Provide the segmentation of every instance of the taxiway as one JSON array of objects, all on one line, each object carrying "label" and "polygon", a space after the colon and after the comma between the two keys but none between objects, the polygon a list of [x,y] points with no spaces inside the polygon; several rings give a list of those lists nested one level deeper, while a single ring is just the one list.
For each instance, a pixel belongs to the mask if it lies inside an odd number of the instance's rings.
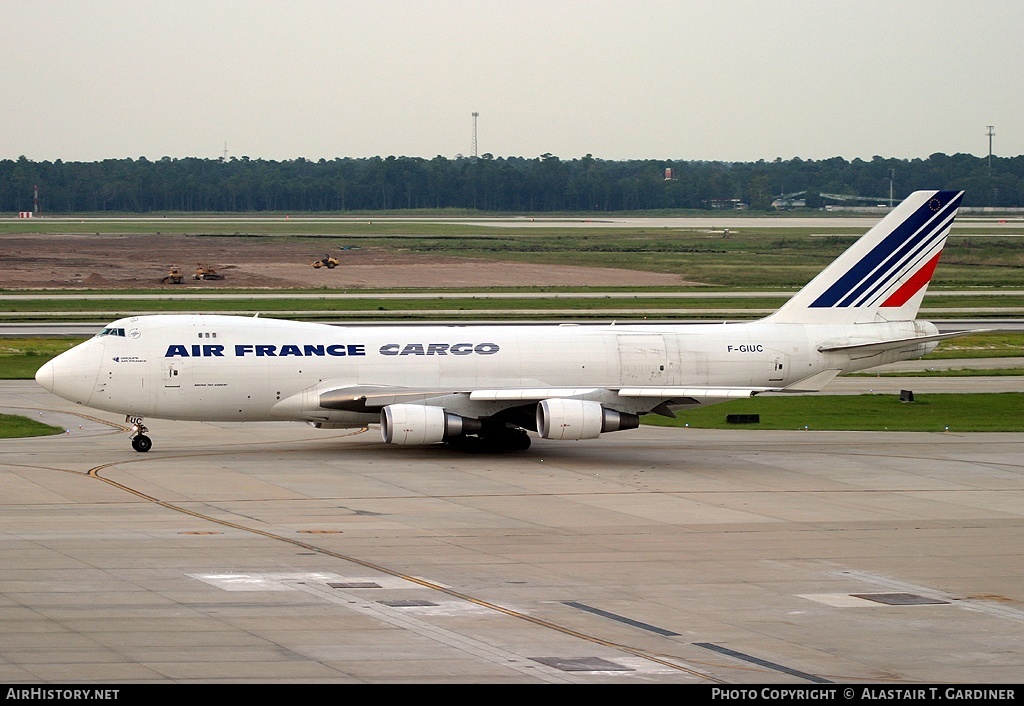
[{"label": "taxiway", "polygon": [[302,425],[153,422],[154,451],[135,454],[119,418],[74,407],[28,381],[0,383],[4,412],[19,412],[66,428],[60,436],[0,441],[0,683],[664,683],[727,684],[1020,683],[1024,641],[1024,434],[709,431],[645,428],[578,442],[537,442],[523,455],[466,455],[443,447],[405,448],[382,445],[378,432],[319,431]]}]

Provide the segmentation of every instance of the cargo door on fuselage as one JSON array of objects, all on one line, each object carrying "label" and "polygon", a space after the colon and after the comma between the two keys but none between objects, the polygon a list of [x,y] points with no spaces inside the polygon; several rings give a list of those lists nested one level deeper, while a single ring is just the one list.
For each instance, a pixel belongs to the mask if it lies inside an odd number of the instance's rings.
[{"label": "cargo door on fuselage", "polygon": [[648,385],[665,384],[670,378],[669,364],[665,338],[659,334],[637,334],[623,333],[617,335],[621,381],[625,385]]}]

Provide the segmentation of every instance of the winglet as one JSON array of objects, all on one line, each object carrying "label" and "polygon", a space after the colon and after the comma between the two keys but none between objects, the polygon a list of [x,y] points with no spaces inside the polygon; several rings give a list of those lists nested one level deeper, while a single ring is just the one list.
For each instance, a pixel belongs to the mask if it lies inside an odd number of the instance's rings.
[{"label": "winglet", "polygon": [[909,321],[915,318],[961,202],[963,191],[916,191],[908,197],[768,319],[778,323],[865,323],[879,321]]}]

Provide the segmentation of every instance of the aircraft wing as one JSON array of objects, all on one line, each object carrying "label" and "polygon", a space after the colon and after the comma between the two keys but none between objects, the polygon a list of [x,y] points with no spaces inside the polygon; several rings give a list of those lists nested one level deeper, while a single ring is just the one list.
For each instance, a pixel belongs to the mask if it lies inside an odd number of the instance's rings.
[{"label": "aircraft wing", "polygon": [[464,395],[474,402],[513,402],[530,403],[555,398],[584,399],[609,394],[624,399],[644,399],[670,401],[748,398],[765,392],[807,392],[818,391],[840,371],[828,370],[785,387],[751,386],[737,387],[715,386],[640,386],[615,388],[601,387],[542,387],[465,389],[415,388],[392,386],[347,386],[324,391],[319,394],[319,407],[356,412],[375,412],[388,405],[410,403],[430,404],[431,400],[457,395]]},{"label": "aircraft wing", "polygon": [[667,387],[632,387],[612,388],[590,387],[546,387],[481,389],[473,390],[395,387],[391,386],[351,386],[329,390],[319,394],[320,406],[324,408],[363,412],[394,404],[422,402],[436,398],[452,395],[467,395],[470,400],[482,402],[498,401],[519,402],[534,402],[554,398],[583,398],[604,392],[611,392],[622,398],[648,398],[657,399],[698,398],[730,399],[748,397],[765,392],[779,392],[787,388],[771,387],[701,387],[689,386]]},{"label": "aircraft wing", "polygon": [[689,386],[667,387],[652,387],[595,388],[517,388],[476,390],[470,393],[470,398],[475,401],[503,401],[508,400],[537,401],[556,397],[575,398],[605,391],[616,393],[620,398],[649,398],[664,399],[687,398],[712,398],[727,399],[752,396],[760,392],[777,391],[782,388],[756,387],[697,387]]}]

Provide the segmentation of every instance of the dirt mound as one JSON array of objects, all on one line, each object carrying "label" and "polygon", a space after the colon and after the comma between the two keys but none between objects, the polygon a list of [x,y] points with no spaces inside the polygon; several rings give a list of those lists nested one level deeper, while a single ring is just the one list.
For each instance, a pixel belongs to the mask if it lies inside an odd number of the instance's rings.
[{"label": "dirt mound", "polygon": [[[347,250],[338,254],[339,267],[315,269],[310,264],[323,255],[324,246],[309,241],[256,237],[249,238],[176,235],[0,235],[0,259],[5,265],[0,277],[0,288],[108,289],[201,287],[206,288],[295,288],[326,287],[337,289],[424,287],[600,286],[678,286],[689,284],[677,275],[605,268],[512,263],[411,253],[397,254],[371,248]],[[225,278],[221,280],[192,280],[199,263],[216,268]],[[181,268],[183,284],[162,284],[162,280],[173,265]]]}]

